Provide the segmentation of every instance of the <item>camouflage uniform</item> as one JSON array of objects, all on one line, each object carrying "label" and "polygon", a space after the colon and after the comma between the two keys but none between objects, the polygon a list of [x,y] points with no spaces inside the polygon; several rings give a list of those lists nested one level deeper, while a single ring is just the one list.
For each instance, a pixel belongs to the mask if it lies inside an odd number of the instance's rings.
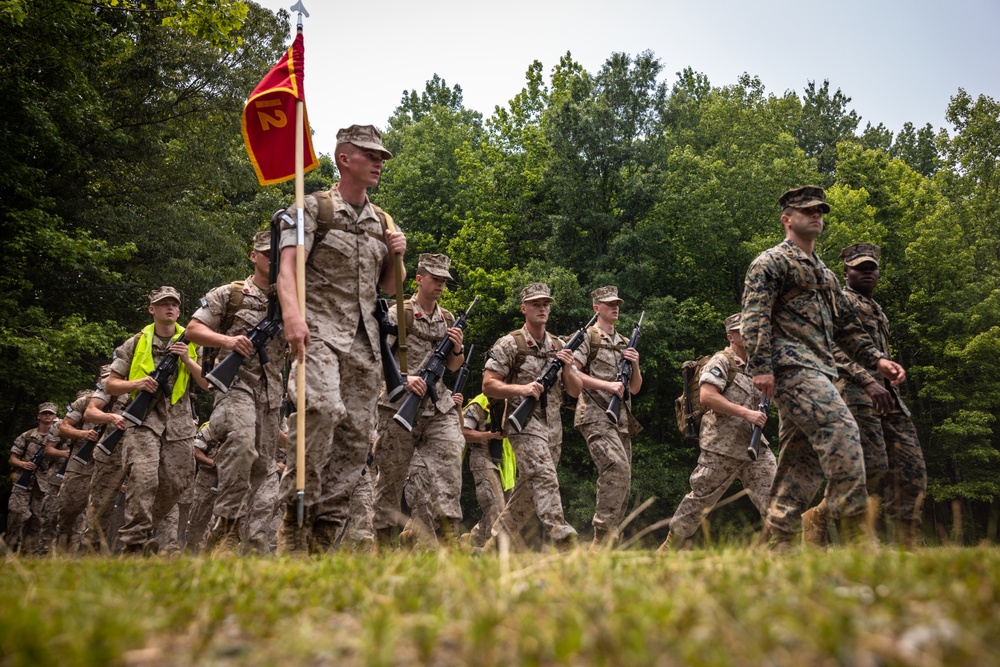
[{"label": "camouflage uniform", "polygon": [[[196,433],[191,411],[190,385],[175,403],[171,403],[171,391],[161,391],[151,403],[149,411],[141,425],[131,426],[126,430],[120,445],[124,467],[128,480],[125,509],[125,523],[119,531],[119,540],[127,547],[136,548],[152,539],[154,529],[178,502],[183,492],[192,483],[194,472],[193,443]],[[111,371],[123,378],[128,378],[140,333],[124,342],[116,351]],[[169,347],[171,341],[152,335],[152,355],[155,366]]]},{"label": "camouflage uniform", "polygon": [[[218,486],[218,477],[217,468],[210,468],[197,463],[193,489],[193,496],[185,534],[185,550],[196,553],[201,550],[205,541],[207,529],[212,518]],[[213,437],[210,421],[200,428],[193,446],[201,451],[209,458],[214,460],[220,443]]]},{"label": "camouflage uniform", "polygon": [[[51,462],[44,458],[32,477],[30,489],[12,488],[8,509],[8,521],[6,531],[5,540],[12,553],[20,550],[25,553],[36,553],[42,528],[42,514],[45,495],[43,478]],[[22,461],[32,461],[39,449],[44,448],[45,434],[40,433],[37,427],[24,432],[16,438],[11,450],[11,454]],[[14,471],[15,482],[24,471],[18,469]]]},{"label": "camouflage uniform", "polygon": [[[59,474],[66,459],[59,457],[50,457],[46,456],[47,466],[45,471],[38,479],[39,483],[43,490],[44,496],[39,514],[41,518],[41,527],[38,538],[35,544],[35,553],[39,555],[48,554],[54,543],[56,536],[56,526],[59,510],[59,492],[61,488],[63,479]],[[52,426],[44,440],[45,443],[61,452],[69,452],[69,446],[58,434],[58,430],[61,420],[57,419]]]},{"label": "camouflage uniform", "polygon": [[350,496],[350,518],[345,527],[341,540],[344,545],[353,550],[360,551],[368,551],[373,549],[375,543],[374,516],[374,488],[372,468],[367,465]]},{"label": "camouflage uniform", "polygon": [[[255,524],[269,522],[274,508],[264,505],[255,506],[260,515],[255,515],[254,495],[275,474],[274,457],[278,439],[281,398],[283,387],[281,373],[283,367],[286,344],[282,334],[271,339],[266,348],[268,363],[262,365],[258,354],[244,360],[228,392],[218,392],[211,417],[212,430],[219,443],[215,462],[219,481],[214,510],[216,526],[213,533],[213,540],[237,531],[236,524],[242,519]],[[265,317],[268,305],[268,292],[258,287],[251,276],[240,284],[218,286],[204,296],[203,305],[191,316],[213,330],[228,336],[242,336]],[[255,251],[269,250],[269,240],[262,231],[255,238]],[[232,352],[220,349],[219,358],[220,362]],[[240,290],[240,298],[234,304],[233,290]]]},{"label": "camouflage uniform", "polygon": [[[668,542],[679,546],[696,532],[705,514],[710,511],[735,480],[739,479],[763,519],[767,516],[769,495],[776,468],[775,457],[767,445],[760,447],[757,461],[750,461],[747,451],[754,425],[744,419],[707,410],[702,419],[699,437],[700,454],[697,466],[690,477],[691,491],[681,502],[670,521],[670,534]],[[730,347],[715,354],[703,368],[698,385],[709,384],[719,389],[723,398],[734,404],[753,410],[757,409],[761,395],[745,371],[745,365]],[[729,383],[731,364],[735,364],[739,369]]]},{"label": "camouflage uniform", "polygon": [[[382,530],[396,525],[404,483],[412,465],[421,468],[410,475],[411,497],[418,500],[411,507],[412,513],[430,524],[423,527],[430,533],[434,532],[438,522],[444,520],[456,525],[462,516],[460,504],[461,484],[461,462],[464,440],[462,436],[458,412],[449,389],[440,378],[436,384],[437,402],[425,400],[413,430],[409,433],[392,418],[400,405],[389,401],[384,384],[378,399],[378,426],[373,455],[380,474],[374,484],[375,530]],[[408,306],[413,308],[413,324],[406,332],[411,369],[422,369],[430,359],[454,319],[449,312],[436,305],[430,313],[424,312],[415,297],[408,300]],[[395,325],[397,316],[396,308],[389,308],[389,321]]]},{"label": "camouflage uniform", "polygon": [[[575,539],[576,530],[565,521],[557,474],[563,435],[560,408],[562,402],[563,388],[561,378],[548,391],[545,409],[541,400],[521,433],[506,432],[518,461],[518,478],[507,504],[494,524],[491,532],[494,539],[502,530],[511,536],[519,534],[534,509],[552,541],[559,542]],[[548,331],[542,341],[535,341],[525,326],[520,331],[529,348],[529,355],[520,355],[514,334],[507,334],[494,343],[484,369],[499,374],[507,384],[529,384],[535,381],[562,346],[562,342]],[[504,417],[504,423],[522,401],[524,397],[519,396],[507,399],[507,410]],[[543,285],[545,296],[549,294],[547,286]],[[532,284],[525,292],[537,286]],[[526,300],[522,291],[522,301]]]},{"label": "camouflage uniform", "polygon": [[837,376],[833,350],[836,344],[868,368],[875,369],[882,356],[864,331],[836,279],[815,253],[807,255],[789,239],[758,256],[747,271],[743,299],[741,334],[748,354],[747,372],[752,376],[772,373],[775,378],[775,398],[779,408],[779,436],[781,453],[772,489],[767,528],[775,543],[789,543],[801,529],[801,516],[826,477],[831,517],[856,520],[864,513],[867,500],[862,450],[856,423],[833,383]]},{"label": "camouflage uniform", "polygon": [[[922,521],[921,509],[927,486],[926,468],[922,452],[909,411],[898,391],[879,373],[870,373],[844,356],[838,358],[844,396],[861,429],[862,444],[866,449],[866,472],[879,483],[887,469],[885,496],[886,514],[904,541],[908,541],[918,531]],[[878,303],[847,286],[843,292],[855,310],[862,325],[883,355],[889,357],[889,321]],[[892,395],[896,407],[887,414],[878,414],[864,387],[873,382],[880,382]],[[871,244],[856,244],[845,249],[845,263],[858,266],[873,255],[876,261],[881,249]],[[879,455],[872,457],[875,474],[869,472],[869,450]],[[869,482],[869,493],[877,493],[880,489]]]},{"label": "camouflage uniform", "polygon": [[[58,511],[56,525],[56,543],[61,550],[69,550],[89,498],[94,465],[92,459],[84,463],[75,458],[71,458],[66,465],[65,475],[58,496]],[[64,418],[80,430],[97,430],[95,425],[84,422],[84,413],[95,390],[90,390],[83,393],[70,405]],[[70,452],[75,455],[87,441],[80,439],[72,442]]]},{"label": "camouflage uniform", "polygon": [[[471,532],[471,545],[480,547],[489,539],[491,529],[505,506],[505,498],[498,465],[490,454],[489,443],[468,443],[468,460],[475,486],[476,499],[482,511],[482,516]],[[465,427],[477,431],[489,430],[490,413],[476,402],[469,402],[464,409],[463,415]]]},{"label": "camouflage uniform", "polygon": [[[334,222],[326,221],[321,242],[317,233],[320,205],[315,195],[306,196],[304,216],[305,251],[309,254],[305,276],[307,322],[310,338],[305,407],[308,438],[306,447],[305,502],[308,523],[330,523],[328,534],[341,529],[348,519],[350,496],[365,466],[380,378],[379,330],[373,313],[380,276],[390,260],[379,215],[369,202],[358,214],[334,186],[328,193]],[[286,526],[295,519],[297,422],[294,412],[289,418],[288,463],[280,484],[280,498],[285,506]],[[282,249],[296,245],[296,228],[285,226],[281,238]],[[297,362],[288,381],[290,395],[295,393]]]},{"label": "camouflage uniform", "polygon": [[[585,388],[581,392],[575,414],[574,425],[585,437],[588,449],[598,471],[595,513],[592,521],[597,541],[614,532],[624,517],[630,495],[632,450],[631,437],[642,430],[632,414],[631,399],[623,402],[621,416],[617,424],[611,422],[606,413],[611,397],[611,393]],[[610,335],[595,326],[590,328],[582,344],[573,354],[584,372],[593,378],[610,382],[617,381],[628,339],[615,331]],[[592,294],[594,301],[621,303],[616,288],[601,288]]]},{"label": "camouflage uniform", "polygon": [[[114,503],[125,477],[125,473],[122,461],[122,447],[120,442],[110,455],[106,453],[99,447],[95,447],[93,451],[90,496],[86,511],[86,525],[81,546],[84,551],[107,553],[115,535],[112,531],[112,521],[114,514]],[[122,413],[130,400],[128,393],[114,398],[106,393],[103,387],[99,387],[92,396],[92,401],[99,401],[103,403],[105,412]],[[115,427],[109,424],[105,431],[105,435],[110,434]]]},{"label": "camouflage uniform", "polygon": [[248,547],[254,552],[260,554],[267,554],[272,552],[272,544],[276,535],[277,526],[273,523],[275,516],[280,513],[279,492],[281,474],[273,455],[269,462],[268,471],[263,481],[251,498],[251,511],[244,517],[243,524],[240,528],[245,535]]}]

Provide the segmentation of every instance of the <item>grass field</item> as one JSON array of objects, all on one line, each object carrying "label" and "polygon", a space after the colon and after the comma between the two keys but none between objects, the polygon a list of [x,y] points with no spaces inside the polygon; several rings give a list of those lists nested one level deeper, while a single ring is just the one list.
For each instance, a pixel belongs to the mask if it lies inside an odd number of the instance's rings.
[{"label": "grass field", "polygon": [[445,553],[392,554],[378,557],[346,554],[303,561],[258,558],[115,560],[6,559],[0,578],[0,665],[477,665],[858,665],[1000,665],[1000,549],[942,547],[906,553],[888,549],[812,551],[780,556],[757,550],[689,551],[661,558],[648,551],[559,553],[482,557]]}]

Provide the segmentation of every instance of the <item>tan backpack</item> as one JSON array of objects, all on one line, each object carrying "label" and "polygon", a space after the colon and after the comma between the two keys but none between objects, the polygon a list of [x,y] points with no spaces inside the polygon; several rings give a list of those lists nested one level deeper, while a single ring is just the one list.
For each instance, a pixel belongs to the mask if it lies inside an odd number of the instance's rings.
[{"label": "tan backpack", "polygon": [[[702,418],[707,410],[700,402],[700,384],[699,380],[705,366],[715,355],[703,355],[695,360],[687,361],[682,364],[681,371],[684,379],[682,395],[674,401],[675,414],[678,428],[689,440],[698,440]],[[729,370],[726,382],[727,387],[735,378],[740,371],[735,361],[735,355],[727,349],[722,351],[729,360]]]}]

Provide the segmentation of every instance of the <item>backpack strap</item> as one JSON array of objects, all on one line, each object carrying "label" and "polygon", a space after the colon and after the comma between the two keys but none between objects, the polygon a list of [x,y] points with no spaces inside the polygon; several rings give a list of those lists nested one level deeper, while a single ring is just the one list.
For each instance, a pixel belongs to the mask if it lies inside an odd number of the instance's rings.
[{"label": "backpack strap", "polygon": [[[312,193],[318,207],[317,218],[317,229],[314,236],[313,249],[321,244],[330,230],[334,230],[361,235],[366,235],[374,239],[385,242],[385,232],[388,228],[387,215],[384,210],[369,202],[369,204],[376,214],[382,228],[382,235],[366,230],[361,230],[334,219],[334,209],[329,189]],[[312,251],[307,262],[311,261]]]},{"label": "backpack strap", "polygon": [[806,269],[788,246],[784,242],[776,246],[787,258],[794,273],[794,284],[780,295],[775,303],[773,311],[775,313],[783,309],[792,301],[807,290],[816,290],[827,299],[834,315],[837,316],[836,300],[834,296],[836,285],[836,279],[828,268],[822,264],[816,268],[823,276],[823,282],[815,282],[815,275],[811,277],[806,275]]},{"label": "backpack strap", "polygon": [[541,352],[536,348],[531,347],[527,344],[527,340],[522,329],[518,329],[510,332],[510,334],[515,341],[517,347],[517,351],[508,377],[504,380],[509,383],[520,369],[527,357],[536,357],[545,359],[549,359],[554,357],[557,350],[561,349],[562,343],[559,339],[546,331],[546,336],[555,351],[552,352]]}]

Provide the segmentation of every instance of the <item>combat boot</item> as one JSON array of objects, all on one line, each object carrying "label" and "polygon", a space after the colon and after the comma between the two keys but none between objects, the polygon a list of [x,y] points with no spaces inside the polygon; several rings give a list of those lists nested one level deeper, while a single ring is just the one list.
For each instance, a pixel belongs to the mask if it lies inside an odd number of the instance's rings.
[{"label": "combat boot", "polygon": [[865,513],[861,513],[853,516],[842,516],[839,522],[841,538],[845,546],[870,546],[875,544],[874,535],[867,522],[867,518]]},{"label": "combat boot", "polygon": [[309,550],[310,554],[315,555],[325,555],[333,553],[337,549],[338,537],[343,527],[339,524],[325,520],[318,520],[313,523],[312,532],[312,537],[310,541]]},{"label": "combat boot", "polygon": [[674,531],[670,531],[667,537],[657,550],[657,554],[662,556],[672,552],[690,550],[692,546],[692,542],[691,538],[679,539]]},{"label": "combat boot", "polygon": [[240,550],[241,540],[239,533],[239,519],[229,519],[222,517],[218,517],[215,525],[210,536],[211,552],[213,557],[232,555],[238,555]]},{"label": "combat boot", "polygon": [[593,539],[590,546],[591,550],[612,549],[616,541],[616,533],[614,530],[602,525],[601,526],[595,525]]},{"label": "combat boot", "polygon": [[306,519],[300,527],[298,523],[296,508],[293,504],[287,506],[277,535],[277,555],[295,558],[305,558],[309,556],[310,526],[308,519],[310,512],[307,507],[306,512]]},{"label": "combat boot", "polygon": [[578,534],[570,525],[566,524],[553,529],[550,535],[553,546],[559,551],[568,551],[578,546]]},{"label": "combat boot", "polygon": [[828,504],[825,499],[816,506],[804,512],[802,516],[803,538],[806,545],[824,549],[830,545],[830,520]]}]

